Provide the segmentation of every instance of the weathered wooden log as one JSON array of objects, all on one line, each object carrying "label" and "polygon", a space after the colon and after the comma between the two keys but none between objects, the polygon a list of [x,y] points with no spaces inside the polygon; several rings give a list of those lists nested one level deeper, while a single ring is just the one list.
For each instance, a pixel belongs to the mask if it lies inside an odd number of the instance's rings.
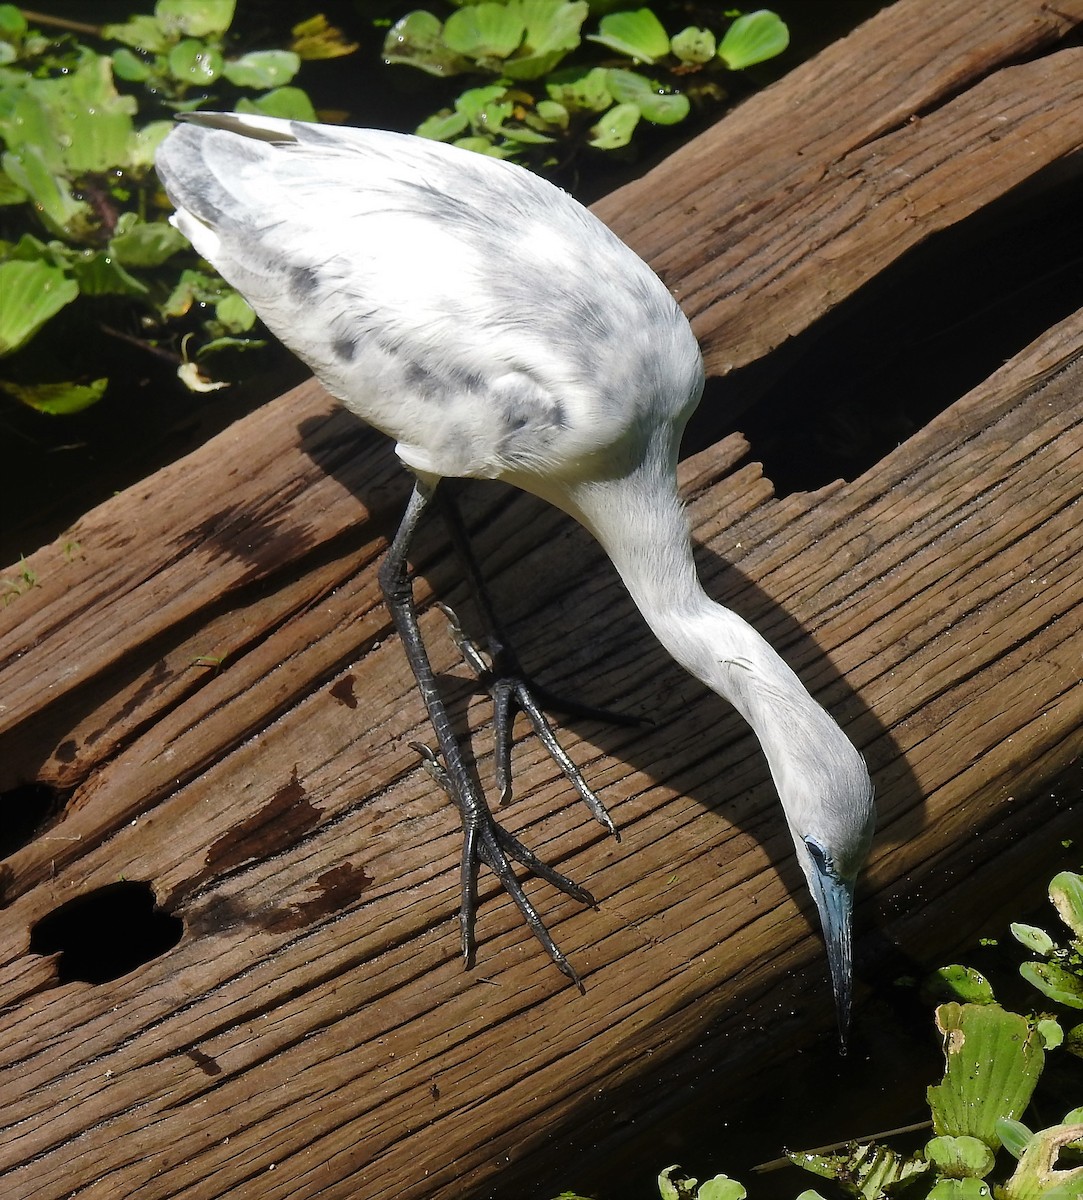
[{"label": "weathered wooden log", "polygon": [[[478,970],[463,972],[456,942],[458,823],[410,744],[428,739],[423,710],[378,595],[374,568],[409,486],[388,448],[306,384],[100,508],[28,561],[38,583],[0,612],[0,787],[36,782],[59,790],[61,811],[0,866],[0,1174],[14,1197],[451,1197],[530,1179],[601,1128],[599,1095],[629,1094],[632,1111],[649,1115],[671,1090],[724,1065],[735,1087],[769,1043],[794,1045],[831,1021],[822,954],[762,757],[742,721],[678,670],[653,643],[598,549],[582,531],[532,499],[489,486],[468,497],[482,557],[528,665],[553,689],[652,718],[648,731],[569,723],[564,742],[612,811],[624,840],[607,841],[529,737],[516,746],[516,800],[501,816],[527,843],[595,892],[593,912],[534,882],[530,893],[587,982],[584,997],[565,985],[504,898],[483,877]],[[1083,745],[1080,717],[1083,313],[1055,328],[858,480],[779,500],[735,436],[681,467],[707,589],[759,627],[856,738],[877,780],[882,827],[858,904],[859,956],[873,962],[879,936],[934,955],[993,911],[1029,870],[1020,844],[1050,846],[1079,826],[1055,792]],[[1083,52],[1056,43],[1083,15],[1083,3],[902,1],[597,208],[682,294],[714,372],[757,359],[857,289],[908,248],[1083,146]],[[62,903],[120,881],[145,881],[185,930],[173,950],[108,983],[59,982],[57,956],[30,953],[31,929]],[[433,608],[422,623],[486,782],[492,778],[487,702],[477,697]],[[435,529],[420,551],[418,595],[463,600]]]}]

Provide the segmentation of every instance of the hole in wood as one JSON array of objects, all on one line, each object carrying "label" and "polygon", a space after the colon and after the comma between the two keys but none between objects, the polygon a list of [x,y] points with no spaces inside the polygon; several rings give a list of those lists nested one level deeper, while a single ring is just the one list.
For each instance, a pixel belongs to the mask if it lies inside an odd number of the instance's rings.
[{"label": "hole in wood", "polygon": [[0,796],[0,810],[4,815],[0,830],[0,858],[6,857],[29,843],[56,814],[61,806],[61,796],[56,790],[43,784],[31,783],[10,789]]},{"label": "hole in wood", "polygon": [[179,942],[184,930],[183,921],[158,908],[153,890],[147,882],[126,881],[103,887],[67,902],[37,922],[31,932],[30,951],[37,954],[60,954],[56,972],[61,983],[77,980],[97,984],[116,979],[167,952]]}]

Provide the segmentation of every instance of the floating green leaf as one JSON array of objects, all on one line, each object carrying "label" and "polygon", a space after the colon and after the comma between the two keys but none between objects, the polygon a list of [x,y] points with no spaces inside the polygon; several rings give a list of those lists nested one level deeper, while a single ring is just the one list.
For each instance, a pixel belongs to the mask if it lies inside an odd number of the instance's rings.
[{"label": "floating green leaf", "polygon": [[443,110],[425,120],[415,131],[416,135],[439,141],[450,141],[468,128],[470,123],[466,114],[460,111]]},{"label": "floating green leaf", "polygon": [[0,309],[0,357],[10,354],[28,342],[43,325],[78,295],[78,286],[59,269],[42,261],[17,261],[0,262],[0,295],[4,298]]},{"label": "floating green leaf", "polygon": [[158,18],[148,15],[137,15],[122,24],[106,24],[101,31],[102,37],[108,40],[120,42],[135,49],[154,54],[165,53],[170,45],[170,39]]},{"label": "floating green leaf", "polygon": [[0,37],[10,41],[18,41],[27,33],[28,25],[25,17],[16,5],[10,4],[0,4]]},{"label": "floating green leaf", "polygon": [[552,51],[569,51],[580,45],[580,29],[589,12],[589,4],[584,0],[512,0],[512,4],[517,8],[525,26],[524,42],[527,49],[535,54],[543,54]]},{"label": "floating green leaf", "polygon": [[234,16],[235,0],[158,0],[155,9],[155,17],[167,35],[177,33],[193,38],[202,38],[221,35],[229,29]]},{"label": "floating green leaf", "polygon": [[658,84],[632,71],[615,68],[608,71],[608,88],[614,99],[622,104],[635,104],[643,118],[653,123],[663,125],[675,124],[686,118],[690,110],[689,98],[680,93],[670,93],[662,90]]},{"label": "floating green leaf", "polygon": [[300,57],[294,52],[280,49],[249,52],[237,59],[225,62],[221,73],[235,86],[265,90],[285,85],[293,79],[300,67]]},{"label": "floating green leaf", "polygon": [[134,97],[120,95],[114,86],[109,57],[86,54],[74,72],[59,80],[39,81],[42,88],[50,87],[54,94],[51,106],[51,118],[54,134],[64,147],[64,161],[68,170],[76,174],[103,173],[113,168],[126,166],[137,104]]},{"label": "floating green leaf", "polygon": [[608,88],[609,70],[601,67],[595,67],[588,70],[573,68],[554,73],[547,82],[546,89],[549,98],[571,111],[603,112],[614,102]]},{"label": "floating green leaf", "polygon": [[1035,1023],[1046,1050],[1054,1050],[1064,1043],[1064,1032],[1059,1022],[1050,1017],[1042,1017],[1037,1019]]},{"label": "floating green leaf", "polygon": [[317,121],[317,115],[310,99],[304,90],[291,86],[287,86],[275,89],[255,98],[242,97],[235,106],[236,111],[293,120],[308,121]]},{"label": "floating green leaf", "polygon": [[697,1200],[744,1200],[747,1195],[746,1189],[738,1182],[724,1175],[720,1175],[703,1182],[697,1193]]},{"label": "floating green leaf", "polygon": [[689,27],[674,35],[671,41],[672,52],[684,64],[706,64],[716,55],[717,41],[711,30],[694,27]]},{"label": "floating green leaf", "polygon": [[784,51],[789,43],[789,35],[787,27],[776,14],[766,9],[739,16],[727,31],[718,50],[718,56],[730,70],[740,70],[776,56]]},{"label": "floating green leaf", "polygon": [[79,241],[88,236],[95,224],[90,207],[84,201],[76,200],[66,179],[50,172],[37,146],[25,145],[18,150],[5,153],[0,161],[7,176],[28,195],[41,220],[50,231]]},{"label": "floating green leaf", "polygon": [[180,42],[171,49],[168,56],[168,63],[171,74],[176,80],[188,86],[205,87],[214,82],[222,73],[224,62],[222,55],[216,48],[194,38],[189,38]]},{"label": "floating green leaf", "polygon": [[1028,962],[1020,965],[1019,971],[1024,978],[1053,1001],[1074,1008],[1083,1008],[1083,976],[1053,962]]},{"label": "floating green leaf", "polygon": [[135,99],[118,94],[113,82],[110,58],[81,52],[77,66],[54,78],[27,78],[22,87],[7,87],[0,91],[0,132],[10,152],[19,153],[30,148],[49,174],[56,176],[100,173],[127,165],[133,127],[132,116],[136,108]]},{"label": "floating green leaf", "polygon": [[1083,876],[1065,871],[1056,875],[1049,885],[1049,896],[1061,918],[1077,938],[1083,939]]},{"label": "floating green leaf", "polygon": [[1017,1159],[1021,1157],[1033,1135],[1030,1129],[1025,1125],[1018,1121],[1006,1118],[999,1118],[995,1124],[997,1136],[1002,1146]]},{"label": "floating green leaf", "polygon": [[152,73],[151,64],[125,47],[121,47],[112,54],[112,68],[115,76],[127,82],[141,83],[149,79]]},{"label": "floating green leaf", "polygon": [[555,139],[551,136],[526,124],[513,123],[502,125],[499,132],[510,141],[524,145],[539,145],[552,143]]},{"label": "floating green leaf", "polygon": [[470,122],[477,123],[490,120],[498,124],[511,113],[513,107],[510,101],[505,100],[507,89],[502,83],[465,90],[456,100],[455,105],[456,110],[466,116]]},{"label": "floating green leaf", "polygon": [[0,206],[25,203],[29,198],[26,192],[21,188],[4,172],[0,170]]},{"label": "floating green leaf", "polygon": [[[261,348],[266,345],[266,340],[258,338],[244,338],[225,335],[213,339],[200,346],[198,353],[199,359],[226,350],[246,351]],[[223,385],[219,384],[209,388],[194,388],[191,390],[214,390]]]},{"label": "floating green leaf", "polygon": [[84,384],[70,382],[22,385],[0,380],[0,389],[29,407],[50,415],[69,415],[86,409],[101,399],[108,385],[108,379],[103,378]]},{"label": "floating green leaf", "polygon": [[1005,1010],[994,1004],[966,1004],[948,1003],[936,1009],[937,1024],[943,1034],[946,1068],[943,1082],[927,1089],[935,1133],[939,1135],[972,1135],[994,1149],[999,1145],[995,1124],[999,1118],[1018,1119],[1028,1103],[1045,1061],[1041,1036],[1025,1017]]},{"label": "floating green leaf", "polygon": [[169,119],[151,122],[136,130],[130,143],[128,165],[137,170],[150,168],[153,164],[155,151],[160,143],[176,124]]},{"label": "floating green leaf", "polygon": [[454,140],[454,145],[460,148],[498,158],[505,158],[512,152],[504,147],[495,145],[492,141],[487,138],[478,136],[470,136]]},{"label": "floating green leaf", "polygon": [[450,49],[443,41],[443,25],[432,13],[421,10],[409,13],[393,25],[386,36],[382,50],[384,62],[410,65],[436,76],[443,77],[461,73],[471,68],[470,60]]},{"label": "floating green leaf", "polygon": [[603,45],[623,55],[647,64],[653,64],[657,59],[669,54],[670,40],[660,21],[650,9],[643,8],[635,11],[611,13],[600,20],[598,35],[588,35],[588,39]]},{"label": "floating green leaf", "polygon": [[[678,1166],[674,1165],[663,1170],[658,1176],[657,1183],[661,1200],[685,1200],[695,1196],[697,1183],[696,1179],[683,1176]],[[680,1173],[681,1177],[677,1179],[672,1178],[675,1172]]]},{"label": "floating green leaf", "polygon": [[993,990],[987,979],[979,971],[959,965],[953,965],[939,969],[932,975],[938,997],[948,996],[959,1001],[980,1004],[990,1004],[995,1002]]},{"label": "floating green leaf", "polygon": [[252,329],[256,321],[256,313],[241,294],[235,291],[229,291],[217,302],[215,311],[217,320],[229,334],[239,334]]},{"label": "floating green leaf", "polygon": [[557,127],[565,130],[569,124],[569,112],[562,104],[552,100],[541,100],[535,105],[539,117],[552,127]]},{"label": "floating green leaf", "polygon": [[504,63],[503,70],[508,79],[531,80],[547,75],[567,53],[580,45],[580,29],[589,12],[589,5],[583,0],[511,0],[509,7],[518,11],[525,27],[524,37],[518,52]]},{"label": "floating green leaf", "polygon": [[1031,951],[1038,954],[1047,955],[1056,947],[1050,935],[1038,927],[1021,923],[1011,923],[1010,930],[1014,938]]},{"label": "floating green leaf", "polygon": [[75,253],[70,266],[71,276],[77,281],[81,295],[107,295],[147,296],[149,290],[146,285],[132,275],[106,252],[89,250]]},{"label": "floating green leaf", "polygon": [[161,315],[166,318],[175,318],[184,316],[196,301],[216,301],[224,286],[210,274],[190,269],[185,269],[168,297],[160,306]]},{"label": "floating green leaf", "polygon": [[[63,267],[67,265],[67,259],[58,260],[53,253],[52,247],[61,243],[52,243],[48,245],[32,235],[24,233],[17,243],[0,241],[0,255],[3,261],[14,260],[29,261],[44,260],[55,266]],[[72,253],[65,247],[67,253]]]},{"label": "floating green leaf", "polygon": [[622,147],[629,143],[640,118],[640,111],[637,105],[629,103],[615,105],[603,114],[601,118],[590,130],[590,143],[599,149],[610,150]]},{"label": "floating green leaf", "polygon": [[51,110],[62,106],[63,101],[59,96],[54,104],[49,103],[50,97],[55,94],[55,81],[28,79],[23,87],[0,89],[0,135],[9,151],[17,152],[24,147],[34,147],[38,157],[50,172],[61,172],[64,167],[63,149],[53,130],[51,122]]},{"label": "floating green leaf", "polygon": [[995,1156],[990,1147],[980,1140],[969,1135],[956,1136],[942,1136],[931,1139],[924,1148],[924,1157],[944,1175],[954,1178],[976,1177],[983,1179],[995,1166]]},{"label": "floating green leaf", "polygon": [[956,1179],[948,1178],[939,1180],[928,1193],[926,1200],[989,1200],[991,1193],[988,1186],[984,1181],[974,1178]]},{"label": "floating green leaf", "polygon": [[526,30],[525,23],[518,11],[510,6],[490,2],[473,5],[458,9],[449,16],[443,27],[443,41],[452,51],[475,59],[490,58],[505,59],[520,45]]},{"label": "floating green leaf", "polygon": [[[125,222],[122,231],[114,235],[109,241],[109,251],[121,265],[128,267],[153,267],[159,265],[188,245],[187,239],[172,226],[164,222],[145,223],[137,219],[133,222]],[[131,217],[136,214],[124,214]]]}]

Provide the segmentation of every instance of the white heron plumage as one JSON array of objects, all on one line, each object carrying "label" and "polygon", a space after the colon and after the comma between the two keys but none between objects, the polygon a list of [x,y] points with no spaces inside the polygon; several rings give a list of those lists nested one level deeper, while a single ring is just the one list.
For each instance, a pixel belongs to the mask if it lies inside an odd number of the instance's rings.
[{"label": "white heron plumage", "polygon": [[[764,751],[825,933],[840,1024],[845,1031],[850,1004],[852,890],[873,834],[872,788],[862,756],[766,641],[738,616],[709,599],[699,582],[674,476],[680,437],[703,389],[703,361],[688,322],[659,278],[603,224],[565,192],[513,164],[416,137],[235,114],[193,114],[161,144],[158,172],[177,209],[173,222],[253,307],[267,325],[351,411],[395,439],[398,455],[420,481],[394,550],[404,574],[408,538],[436,483],[443,476],[501,479],[544,498],[578,519],[601,542],[651,629],[678,663],[733,705],[752,726]],[[484,804],[448,760],[457,756],[420,675],[449,775],[442,778],[462,810],[479,803],[497,838],[464,850],[463,941],[469,958],[468,853],[490,863],[495,843],[536,870],[543,866],[496,825]],[[577,980],[531,907],[501,875],[534,930],[563,969]],[[562,887],[569,882],[547,868],[542,873]]]}]

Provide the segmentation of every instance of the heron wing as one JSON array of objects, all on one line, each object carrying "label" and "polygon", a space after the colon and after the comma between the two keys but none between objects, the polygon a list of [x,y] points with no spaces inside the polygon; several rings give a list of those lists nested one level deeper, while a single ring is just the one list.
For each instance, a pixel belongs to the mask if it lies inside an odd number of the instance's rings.
[{"label": "heron wing", "polygon": [[600,222],[558,188],[508,163],[405,135],[224,114],[197,114],[170,134],[158,152],[158,173],[177,208],[176,223],[194,245],[250,302],[270,329],[312,367],[325,386],[360,416],[397,439],[406,462],[430,473],[496,476],[512,471],[561,469],[629,435],[646,414],[637,410],[670,393],[674,365],[688,377],[698,371],[698,351],[682,315],[658,278]]}]

